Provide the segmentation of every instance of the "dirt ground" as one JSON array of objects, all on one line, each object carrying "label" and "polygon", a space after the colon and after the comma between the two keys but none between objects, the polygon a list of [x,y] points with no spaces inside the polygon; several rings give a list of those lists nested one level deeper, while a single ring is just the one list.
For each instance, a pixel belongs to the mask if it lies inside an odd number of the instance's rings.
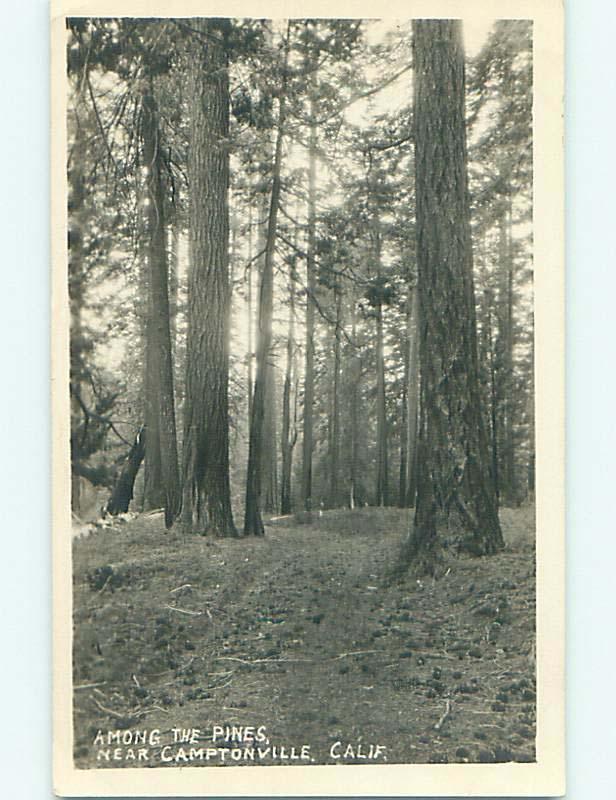
[{"label": "dirt ground", "polygon": [[285,518],[269,525],[264,539],[220,540],[165,531],[161,515],[142,516],[74,540],[74,699],[75,763],[79,768],[261,764],[425,763],[534,761],[536,713],[534,648],[535,606],[534,509],[525,507],[500,513],[507,549],[496,557],[477,559],[446,554],[445,574],[438,581],[407,578],[389,586],[384,579],[394,563],[402,533],[408,527],[409,512],[397,509],[367,509],[326,512],[308,524]]}]

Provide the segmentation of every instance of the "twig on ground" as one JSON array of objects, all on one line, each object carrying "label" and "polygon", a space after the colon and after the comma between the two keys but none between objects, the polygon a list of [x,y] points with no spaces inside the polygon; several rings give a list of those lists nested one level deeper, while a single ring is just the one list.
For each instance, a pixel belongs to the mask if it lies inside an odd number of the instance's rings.
[{"label": "twig on ground", "polygon": [[165,604],[165,607],[170,610],[187,615],[194,616],[200,616],[204,613],[200,611],[195,611],[183,609],[169,605],[170,604]]},{"label": "twig on ground", "polygon": [[248,660],[230,656],[224,657],[217,657],[217,660],[225,660],[232,661],[251,666],[255,664],[268,663],[272,664],[279,663],[287,663],[291,662],[304,663],[313,663],[313,659],[281,659],[267,658]]},{"label": "twig on ground", "polygon": [[91,699],[96,706],[103,712],[112,716],[118,719],[122,718],[126,716],[126,714],[120,713],[106,707],[101,704],[95,697],[91,696]]},{"label": "twig on ground", "polygon": [[90,689],[106,685],[107,681],[102,681],[104,682],[87,684],[75,686],[73,687],[75,691],[79,690]]},{"label": "twig on ground", "polygon": [[440,654],[437,654],[450,660],[456,661],[460,660],[457,657],[452,655],[448,653],[444,650],[442,650]]},{"label": "twig on ground", "polygon": [[328,660],[337,660],[342,659],[348,657],[361,655],[382,653],[382,651],[376,650],[364,650],[360,651],[354,651],[341,654],[333,657]]},{"label": "twig on ground", "polygon": [[230,684],[232,680],[235,673],[234,671],[233,671],[228,679],[224,682],[218,684],[214,684],[207,687],[208,690],[214,690],[222,688],[224,688]]},{"label": "twig on ground", "polygon": [[150,713],[156,710],[167,714],[169,713],[168,709],[163,708],[163,707],[158,705],[154,705],[149,708],[138,711],[138,716],[145,716]]},{"label": "twig on ground", "polygon": [[192,588],[192,586],[190,583],[186,583],[180,586],[179,586],[174,589],[170,590],[169,594],[170,593],[174,593],[183,590],[181,589]]},{"label": "twig on ground", "polygon": [[434,727],[438,732],[442,727],[449,716],[451,711],[452,704],[450,699],[447,699],[446,704],[446,708],[442,715]]}]

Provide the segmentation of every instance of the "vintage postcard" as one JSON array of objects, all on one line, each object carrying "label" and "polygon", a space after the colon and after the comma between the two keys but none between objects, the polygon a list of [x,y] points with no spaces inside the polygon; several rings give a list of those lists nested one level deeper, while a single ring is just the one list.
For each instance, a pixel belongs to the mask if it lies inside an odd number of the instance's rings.
[{"label": "vintage postcard", "polygon": [[551,796],[564,794],[564,445],[563,10],[558,0],[419,0],[407,3],[273,2],[61,0],[52,7],[52,148],[54,504],[54,786],[63,796]]}]

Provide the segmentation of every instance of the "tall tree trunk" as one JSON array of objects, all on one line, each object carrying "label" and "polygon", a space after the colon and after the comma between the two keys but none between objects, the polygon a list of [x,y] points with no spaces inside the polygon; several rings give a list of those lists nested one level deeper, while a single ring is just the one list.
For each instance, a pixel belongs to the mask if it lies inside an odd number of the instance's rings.
[{"label": "tall tree trunk", "polygon": [[340,385],[341,351],[342,309],[342,288],[338,285],[334,285],[335,318],[334,344],[332,370],[331,425],[330,451],[329,455],[330,469],[330,489],[329,504],[333,508],[337,507],[339,500],[339,468],[340,446]]},{"label": "tall tree trunk", "polygon": [[529,456],[527,470],[527,487],[529,500],[533,501],[535,496],[535,380],[534,315],[531,311],[530,338],[530,371],[527,400],[528,430]]},{"label": "tall tree trunk", "polygon": [[437,513],[440,508],[447,513],[457,512],[459,527],[458,547],[474,554],[493,553],[503,545],[489,463],[487,439],[482,413],[479,387],[466,148],[464,55],[460,20],[415,20],[413,24],[415,73],[414,106],[418,284],[420,300],[421,421],[419,435],[419,473],[417,503],[413,525],[405,544],[404,560],[420,573],[434,573],[439,556]]},{"label": "tall tree trunk", "polygon": [[359,437],[359,417],[360,387],[362,367],[361,356],[357,340],[357,315],[355,291],[353,291],[351,299],[351,330],[352,346],[354,350],[351,360],[350,412],[350,453],[349,476],[349,508],[354,510],[358,501],[357,493]]},{"label": "tall tree trunk", "polygon": [[188,296],[188,321],[186,367],[186,395],[184,411],[183,472],[183,522],[194,532],[228,536],[238,535],[233,520],[230,498],[228,392],[230,296],[229,287],[229,222],[228,199],[229,175],[229,92],[227,62],[219,20],[194,19],[193,26],[202,34],[193,40],[191,83],[191,122],[189,160],[190,208],[189,217],[190,239],[190,266]]},{"label": "tall tree trunk", "polygon": [[276,421],[278,412],[277,401],[277,384],[273,348],[271,348],[267,367],[265,410],[264,420],[263,453],[263,510],[268,513],[277,513],[279,504],[278,477],[278,465],[277,428]]},{"label": "tall tree trunk", "polygon": [[146,462],[148,466],[146,493],[146,501],[150,507],[164,506],[166,527],[170,527],[180,510],[181,496],[178,463],[170,324],[164,188],[162,175],[164,170],[158,112],[151,79],[142,99],[142,128],[144,165],[146,169],[148,249],[148,314],[146,328],[146,362],[147,374],[145,406],[146,410]]},{"label": "tall tree trunk", "polygon": [[174,215],[171,226],[171,242],[169,268],[169,317],[172,347],[172,353],[175,362],[175,351],[177,335],[177,322],[179,287],[179,277],[181,257],[180,252],[183,224],[180,203],[179,190],[176,190]]},{"label": "tall tree trunk", "polygon": [[503,379],[502,384],[503,420],[502,467],[504,501],[510,506],[514,501],[516,493],[515,484],[515,456],[514,433],[513,362],[514,334],[513,325],[513,262],[511,240],[511,211],[510,207],[504,211],[499,228],[500,249],[499,257],[502,282],[502,311]]},{"label": "tall tree trunk", "polygon": [[280,201],[281,184],[282,150],[285,131],[286,107],[286,94],[290,24],[287,28],[282,83],[279,99],[279,108],[271,195],[264,262],[260,288],[256,371],[249,440],[249,449],[246,488],[244,535],[263,536],[265,532],[260,511],[264,459],[263,454],[265,427],[265,406],[267,398],[268,364],[272,343],[273,277],[273,265],[277,233],[277,220]]},{"label": "tall tree trunk", "polygon": [[282,451],[281,500],[281,515],[291,514],[292,509],[292,467],[293,451],[297,435],[295,426],[292,431],[291,414],[291,396],[295,375],[294,363],[295,359],[295,275],[292,274],[289,283],[289,307],[288,328],[286,348],[286,358],[285,375],[283,387],[283,404],[281,445]]},{"label": "tall tree trunk", "polygon": [[301,499],[305,510],[310,511],[312,507],[312,470],[313,434],[314,376],[314,350],[316,273],[315,258],[316,236],[316,166],[317,144],[316,105],[313,99],[310,106],[309,162],[308,213],[307,282],[305,337],[304,409],[303,414],[302,469]]},{"label": "tall tree trunk", "polygon": [[498,508],[500,493],[499,454],[498,442],[499,438],[498,413],[498,391],[496,369],[496,356],[494,346],[493,326],[492,317],[492,309],[488,303],[486,317],[489,369],[490,373],[489,377],[490,395],[490,419],[492,476],[494,485],[495,499]]},{"label": "tall tree trunk", "polygon": [[409,287],[405,305],[405,326],[403,342],[403,373],[400,420],[401,420],[399,485],[398,496],[398,506],[403,509],[407,504],[408,460],[408,393],[409,383],[410,349],[411,291]]},{"label": "tall tree trunk", "polygon": [[382,291],[381,246],[381,239],[378,220],[377,219],[375,237],[375,254],[377,266],[377,276],[378,298],[376,306],[376,372],[377,384],[376,388],[377,428],[376,440],[377,448],[376,460],[377,466],[375,506],[388,506],[388,453],[387,430],[385,372]]},{"label": "tall tree trunk", "polygon": [[83,233],[86,227],[85,212],[85,188],[83,168],[86,158],[86,141],[83,126],[85,122],[85,105],[83,99],[85,75],[78,77],[78,84],[75,90],[75,135],[68,172],[69,195],[68,200],[68,286],[70,313],[70,385],[75,389],[71,393],[71,436],[70,440],[71,460],[71,506],[74,513],[79,514],[81,501],[80,478],[76,468],[81,459],[81,448],[78,434],[79,422],[82,412],[78,399],[81,395],[81,386],[84,368],[83,359],[82,310],[84,299],[84,244]]},{"label": "tall tree trunk", "polygon": [[247,292],[248,341],[247,342],[247,385],[248,407],[248,426],[250,429],[250,421],[252,413],[253,379],[253,289],[252,283],[253,265],[253,213],[252,204],[249,204],[248,215],[248,263],[246,272]]},{"label": "tall tree trunk", "polygon": [[404,380],[403,425],[401,453],[400,486],[399,503],[401,507],[414,507],[416,489],[415,480],[417,461],[416,457],[419,387],[419,297],[417,287],[409,287],[406,314],[406,322],[407,338],[405,344]]}]

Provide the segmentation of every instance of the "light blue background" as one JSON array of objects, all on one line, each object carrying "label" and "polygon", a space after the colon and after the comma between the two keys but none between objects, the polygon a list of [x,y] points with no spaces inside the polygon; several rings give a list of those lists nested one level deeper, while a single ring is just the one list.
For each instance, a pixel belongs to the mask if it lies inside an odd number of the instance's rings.
[{"label": "light blue background", "polygon": [[[48,4],[40,0],[4,3],[0,29],[1,122],[0,137],[1,314],[0,469],[0,529],[2,533],[0,600],[0,782],[3,796],[33,800],[51,797],[50,724],[50,461],[49,376],[49,225]],[[605,0],[567,2],[567,220],[568,580],[568,800],[608,800],[616,796],[616,507],[616,408],[616,7]]]}]

